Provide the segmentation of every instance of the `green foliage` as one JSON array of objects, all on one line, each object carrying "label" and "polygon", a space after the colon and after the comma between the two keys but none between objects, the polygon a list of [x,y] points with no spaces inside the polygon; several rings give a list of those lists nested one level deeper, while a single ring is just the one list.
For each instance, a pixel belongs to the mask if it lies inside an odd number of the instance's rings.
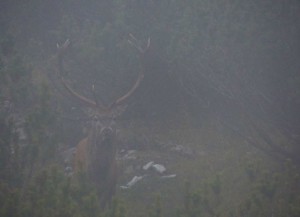
[{"label": "green foliage", "polygon": [[8,171],[7,170],[9,166],[10,158],[11,147],[10,146],[15,139],[15,135],[13,135],[12,130],[12,125],[11,121],[6,121],[2,116],[1,114],[0,125],[0,139],[0,165],[1,169],[0,172],[2,180],[6,175]]},{"label": "green foliage", "polygon": [[245,171],[247,175],[250,180],[251,181],[255,181],[258,175],[259,175],[258,172],[258,166],[255,162],[251,161],[247,161],[245,168]]},{"label": "green foliage", "polygon": [[220,174],[217,174],[210,182],[209,184],[211,188],[212,189],[214,194],[219,195],[221,192],[221,185]]},{"label": "green foliage", "polygon": [[112,203],[109,209],[104,212],[103,215],[105,217],[126,217],[126,208],[124,202],[116,197],[114,199],[113,197]]},{"label": "green foliage", "polygon": [[10,186],[2,180],[0,180],[0,215],[3,216],[17,216],[18,212],[19,212],[19,201],[20,189]]},{"label": "green foliage", "polygon": [[126,216],[126,211],[123,203],[116,199],[114,199],[111,208],[104,212],[100,209],[99,202],[95,192],[92,188],[87,189],[86,187],[79,184],[78,183],[74,185],[73,181],[63,173],[59,167],[55,166],[51,166],[41,171],[37,172],[26,188],[22,190],[22,195],[18,189],[11,189],[4,185],[0,185],[0,189],[3,194],[0,194],[0,201],[2,202],[0,208],[1,216],[9,216],[24,217],[29,216],[33,217],[38,216],[61,217],[59,216],[94,217],[106,216],[109,217],[122,217]]},{"label": "green foliage", "polygon": [[[49,91],[45,85],[38,88],[34,87],[31,80],[31,68],[28,64],[15,49],[14,39],[10,35],[6,40],[1,40],[3,35],[0,35],[1,48],[0,57],[1,61],[0,72],[1,79],[0,96],[0,158],[1,165],[0,180],[1,204],[0,208],[1,216],[35,216],[47,215],[51,216],[56,215],[49,204],[53,206],[57,206],[57,198],[59,194],[55,191],[61,181],[56,179],[60,176],[54,172],[50,173],[45,172],[37,173],[44,164],[53,160],[56,149],[57,139],[54,135],[55,118],[51,113]],[[35,206],[40,206],[40,210],[35,210]],[[32,176],[37,177],[31,182]],[[45,208],[46,204],[51,208]],[[27,200],[23,200],[25,196]]]},{"label": "green foliage", "polygon": [[278,187],[278,184],[276,178],[277,177],[271,176],[272,175],[268,173],[264,175],[257,185],[257,189],[263,196],[272,201],[275,195],[277,187]]},{"label": "green foliage", "polygon": [[279,169],[279,171],[270,171],[260,168],[260,163],[253,160],[252,159],[251,164],[247,163],[245,171],[250,182],[249,184],[250,190],[249,194],[245,201],[241,202],[238,210],[240,215],[255,216],[260,216],[273,215],[276,213],[282,216],[286,215],[291,216],[295,216],[299,215],[299,210],[295,209],[295,208],[299,202],[299,198],[297,192],[299,188],[298,176],[298,168],[288,160],[286,162],[284,166]]},{"label": "green foliage", "polygon": [[149,217],[160,217],[164,216],[162,214],[162,207],[161,196],[159,195],[157,195],[155,199],[154,204],[151,211],[150,210]]},{"label": "green foliage", "polygon": [[220,203],[220,193],[221,193],[220,189],[221,182],[219,174],[213,179],[212,183],[208,181],[205,183],[197,190],[192,191],[190,182],[186,182],[184,201],[184,207],[182,210],[178,210],[177,215],[180,216],[186,217],[209,216],[218,216],[219,209]]},{"label": "green foliage", "polygon": [[0,85],[1,83],[0,92],[0,100],[8,99],[11,103],[12,102],[18,106],[25,104],[26,105],[30,99],[30,67],[29,65],[25,63],[24,59],[15,51],[15,41],[12,35],[0,35]]}]

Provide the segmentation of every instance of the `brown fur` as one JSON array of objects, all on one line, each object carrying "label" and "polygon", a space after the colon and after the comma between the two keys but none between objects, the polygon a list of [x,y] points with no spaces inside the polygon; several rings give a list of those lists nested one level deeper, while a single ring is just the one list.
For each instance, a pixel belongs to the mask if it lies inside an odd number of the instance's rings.
[{"label": "brown fur", "polygon": [[117,165],[115,157],[116,155],[116,148],[115,135],[113,134],[104,137],[99,131],[98,134],[92,132],[88,137],[80,141],[80,142],[77,146],[74,158],[73,165],[75,173],[82,172],[86,173],[88,179],[92,185],[96,188],[99,199],[102,207],[105,207],[111,200],[115,193],[117,178]]}]

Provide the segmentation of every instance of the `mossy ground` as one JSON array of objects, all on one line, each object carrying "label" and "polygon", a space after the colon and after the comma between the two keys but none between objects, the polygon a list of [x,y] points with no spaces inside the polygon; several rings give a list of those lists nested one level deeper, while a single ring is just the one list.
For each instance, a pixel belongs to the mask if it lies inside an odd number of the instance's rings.
[{"label": "mossy ground", "polygon": [[[157,176],[153,176],[147,177],[129,189],[118,189],[118,195],[125,203],[127,207],[128,216],[145,216],[145,211],[152,209],[158,194],[160,198],[162,209],[162,213],[166,216],[173,216],[180,210],[184,209],[186,189],[185,188],[185,183],[190,183],[193,192],[199,191],[203,192],[201,197],[205,197],[208,204],[203,210],[204,216],[212,214],[220,216],[236,215],[244,210],[247,203],[251,203],[247,210],[255,209],[258,214],[260,209],[264,213],[262,206],[270,208],[271,204],[255,186],[263,178],[264,174],[268,174],[265,181],[268,184],[272,185],[272,174],[283,170],[282,166],[260,151],[256,148],[250,145],[241,137],[220,124],[217,119],[208,119],[198,127],[190,125],[185,120],[168,126],[165,122],[163,127],[148,127],[137,122],[133,122],[122,131],[124,135],[130,135],[130,132],[135,132],[135,135],[147,135],[148,141],[146,148],[141,144],[142,148],[138,148],[136,161],[141,166],[152,160],[166,166],[168,174],[176,174],[176,178],[163,180]],[[173,151],[170,147],[175,144],[189,147],[192,152],[189,156]],[[133,170],[131,174],[125,174],[120,170],[120,177],[119,181],[123,183],[135,174]],[[256,196],[259,201],[257,207],[253,209]],[[148,123],[149,126],[159,126],[159,124]],[[124,162],[120,162],[120,167],[124,169]],[[283,186],[278,185],[276,192]],[[209,213],[212,208],[214,213]]]}]

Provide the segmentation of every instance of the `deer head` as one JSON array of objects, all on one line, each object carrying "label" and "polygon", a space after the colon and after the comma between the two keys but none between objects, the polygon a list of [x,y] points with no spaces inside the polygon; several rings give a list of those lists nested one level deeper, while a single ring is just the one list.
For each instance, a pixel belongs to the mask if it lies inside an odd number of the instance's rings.
[{"label": "deer head", "polygon": [[[73,165],[75,171],[83,170],[87,175],[89,179],[94,185],[96,187],[101,204],[103,206],[110,201],[115,191],[117,175],[117,169],[115,157],[117,148],[116,145],[116,136],[115,119],[125,111],[127,99],[138,89],[144,77],[144,71],[140,70],[136,80],[132,86],[128,91],[108,105],[105,105],[96,99],[93,86],[94,99],[90,99],[77,92],[71,87],[63,76],[63,71],[64,55],[70,44],[70,40],[66,40],[63,45],[57,45],[58,51],[58,70],[62,84],[65,88],[72,96],[80,101],[84,105],[91,109],[93,114],[91,118],[91,127],[87,137],[80,141],[76,148]],[[146,47],[142,48],[136,38],[130,34],[130,40],[127,41],[138,50],[141,58],[143,58],[150,45],[150,37],[148,40]]]}]

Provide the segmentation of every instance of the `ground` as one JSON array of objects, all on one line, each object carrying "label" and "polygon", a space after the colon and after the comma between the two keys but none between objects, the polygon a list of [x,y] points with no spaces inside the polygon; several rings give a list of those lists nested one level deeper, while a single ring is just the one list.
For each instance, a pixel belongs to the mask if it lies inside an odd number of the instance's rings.
[{"label": "ground", "polygon": [[[172,216],[180,210],[184,209],[186,190],[186,183],[190,183],[192,191],[202,190],[210,192],[204,194],[208,201],[208,208],[203,208],[208,216],[211,209],[223,216],[236,212],[241,212],[244,206],[244,201],[250,200],[253,191],[252,176],[257,176],[264,171],[272,172],[278,169],[278,165],[271,159],[249,144],[242,138],[222,125],[218,120],[209,119],[199,127],[190,126],[187,122],[183,121],[175,125],[170,125],[164,124],[164,127],[152,127],[156,124],[150,123],[143,125],[143,122],[124,122],[119,134],[123,142],[120,151],[118,159],[120,171],[119,175],[118,196],[125,202],[129,216],[143,216],[146,210],[151,210],[156,199],[159,195],[163,212],[167,216]],[[166,170],[163,174],[153,171],[146,171],[141,167],[152,161],[165,166]],[[143,178],[130,188],[126,189],[119,187],[129,182],[135,176],[142,176]],[[176,174],[176,177],[168,178],[162,178],[163,175],[173,175]]]}]

